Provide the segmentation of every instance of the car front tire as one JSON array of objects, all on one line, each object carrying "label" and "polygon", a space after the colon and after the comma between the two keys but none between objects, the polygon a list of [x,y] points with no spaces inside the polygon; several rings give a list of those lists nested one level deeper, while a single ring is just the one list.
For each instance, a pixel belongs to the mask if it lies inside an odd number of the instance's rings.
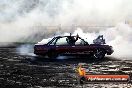
[{"label": "car front tire", "polygon": [[52,59],[55,59],[58,55],[55,51],[51,51],[49,52],[48,53],[48,57]]}]

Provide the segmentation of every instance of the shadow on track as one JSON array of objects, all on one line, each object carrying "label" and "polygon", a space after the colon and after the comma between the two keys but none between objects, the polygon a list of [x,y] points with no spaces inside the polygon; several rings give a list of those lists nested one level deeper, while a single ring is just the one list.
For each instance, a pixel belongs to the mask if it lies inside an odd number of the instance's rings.
[{"label": "shadow on track", "polygon": [[30,57],[30,59],[28,61],[33,64],[38,64],[42,63],[40,64],[47,62],[63,63],[74,63],[72,64],[76,63],[74,64],[79,63],[99,63],[105,61],[111,61],[112,59],[112,61],[117,59],[110,57],[104,57],[104,59],[100,60],[96,60],[92,58],[88,57],[82,57],[68,56],[60,56],[56,58],[51,59],[51,58],[39,56],[32,56],[34,57]]}]

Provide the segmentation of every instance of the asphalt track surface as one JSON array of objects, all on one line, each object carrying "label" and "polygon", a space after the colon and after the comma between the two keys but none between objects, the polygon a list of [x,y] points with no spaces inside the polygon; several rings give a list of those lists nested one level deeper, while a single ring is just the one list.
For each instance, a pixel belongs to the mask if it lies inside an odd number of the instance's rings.
[{"label": "asphalt track surface", "polygon": [[51,59],[44,57],[40,57],[28,54],[22,54],[16,50],[20,46],[18,45],[16,46],[10,47],[0,47],[0,88],[48,88],[70,88],[68,87],[75,88],[132,88],[132,87],[131,83],[90,83],[82,84],[84,85],[79,84],[79,79],[78,75],[76,71],[78,64],[83,64],[87,65],[90,70],[89,72],[100,74],[106,73],[123,74],[131,74],[132,72],[132,61],[130,60],[120,60],[116,58],[110,57],[105,57],[104,60],[98,61],[90,60],[89,57],[66,57],[68,56],[63,57],[63,56],[56,59]]}]

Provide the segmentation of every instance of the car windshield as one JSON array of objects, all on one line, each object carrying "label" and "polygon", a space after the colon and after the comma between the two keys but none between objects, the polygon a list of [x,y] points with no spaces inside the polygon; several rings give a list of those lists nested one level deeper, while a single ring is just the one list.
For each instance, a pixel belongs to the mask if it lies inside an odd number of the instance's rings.
[{"label": "car windshield", "polygon": [[47,38],[49,39],[44,39],[37,43],[40,44],[47,44],[50,40],[51,42],[52,38]]},{"label": "car windshield", "polygon": [[[51,39],[50,45],[85,45],[87,42],[86,43],[83,39],[79,38],[76,40],[75,41],[75,37],[71,36],[73,37],[68,37],[70,36],[66,37],[57,37],[52,40]],[[72,41],[72,39],[73,39],[73,40]]]}]

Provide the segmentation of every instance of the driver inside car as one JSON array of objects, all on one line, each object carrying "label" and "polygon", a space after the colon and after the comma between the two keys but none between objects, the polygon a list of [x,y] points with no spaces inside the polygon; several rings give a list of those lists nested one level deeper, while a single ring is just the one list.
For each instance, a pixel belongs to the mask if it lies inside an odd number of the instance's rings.
[{"label": "driver inside car", "polygon": [[66,41],[67,41],[69,45],[75,45],[75,43],[78,39],[79,37],[78,33],[75,39],[72,35],[71,37],[71,33],[70,36],[67,37]]}]

